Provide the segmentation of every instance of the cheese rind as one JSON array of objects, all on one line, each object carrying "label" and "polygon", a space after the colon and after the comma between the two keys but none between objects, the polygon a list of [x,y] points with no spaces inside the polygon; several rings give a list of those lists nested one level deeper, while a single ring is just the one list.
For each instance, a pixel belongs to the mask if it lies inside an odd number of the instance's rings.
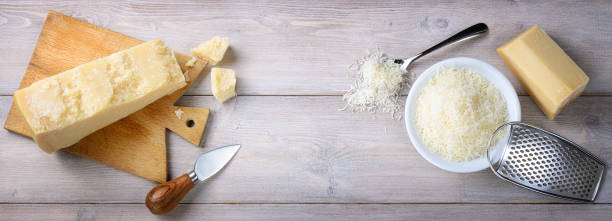
[{"label": "cheese rind", "polygon": [[158,99],[186,85],[184,77],[173,52],[160,41],[156,39],[93,61],[36,82],[30,86],[19,90],[14,93],[14,98],[32,133],[35,141],[45,152],[51,153],[74,144],[86,136],[143,108]]},{"label": "cheese rind", "polygon": [[550,120],[554,119],[568,103],[577,98],[583,91],[590,79],[579,66],[541,29],[537,25],[525,31],[497,49],[498,53],[515,76],[530,95],[535,102]]},{"label": "cheese rind", "polygon": [[193,48],[190,50],[192,54],[200,58],[201,59],[206,60],[212,65],[216,65],[223,58],[225,53],[229,46],[229,39],[221,37],[214,37],[208,41],[201,44],[195,48]]},{"label": "cheese rind", "polygon": [[216,99],[222,103],[230,98],[235,96],[235,89],[236,79],[234,70],[230,69],[218,68],[211,68],[211,86],[213,94],[216,98]]}]

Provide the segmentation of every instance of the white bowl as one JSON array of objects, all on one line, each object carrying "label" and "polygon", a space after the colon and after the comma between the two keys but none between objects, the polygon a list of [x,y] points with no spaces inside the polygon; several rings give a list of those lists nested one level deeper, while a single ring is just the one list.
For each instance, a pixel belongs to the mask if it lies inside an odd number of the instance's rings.
[{"label": "white bowl", "polygon": [[[470,161],[460,162],[451,161],[444,158],[438,154],[429,150],[416,131],[414,124],[414,114],[416,107],[416,100],[421,90],[432,77],[437,74],[440,68],[453,68],[451,67],[463,68],[474,71],[480,74],[493,84],[499,90],[506,102],[508,110],[508,121],[520,121],[521,117],[521,113],[520,104],[515,90],[507,78],[499,71],[494,67],[482,61],[476,59],[464,57],[457,57],[441,61],[433,65],[423,72],[412,85],[406,103],[405,119],[408,135],[414,147],[421,155],[424,158],[432,164],[440,168],[451,172],[464,173],[479,171],[489,166],[485,154],[479,158]],[[501,141],[497,145],[503,145]]]}]

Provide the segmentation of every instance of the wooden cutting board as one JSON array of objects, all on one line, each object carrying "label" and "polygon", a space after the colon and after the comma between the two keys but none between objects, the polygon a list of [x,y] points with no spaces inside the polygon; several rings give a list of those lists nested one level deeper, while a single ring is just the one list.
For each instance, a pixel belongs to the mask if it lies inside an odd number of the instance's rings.
[{"label": "wooden cutting board", "polygon": [[[176,102],[207,65],[205,61],[198,60],[192,68],[184,65],[191,57],[186,55],[174,53],[183,71],[188,73],[189,79],[186,87],[160,99],[141,110],[86,137],[76,144],[64,150],[102,163],[127,172],[153,181],[162,182],[167,181],[166,138],[166,128],[170,129],[196,146],[200,144],[201,138],[208,118],[209,108],[200,108],[173,106]],[[73,68],[81,64],[109,55],[113,53],[139,44],[143,41],[88,23],[51,10],[48,14],[36,46],[21,83],[20,88],[24,88],[39,80]],[[5,129],[30,137],[31,133],[15,104],[13,103],[5,124]],[[184,112],[180,120],[175,112],[179,108]]]}]

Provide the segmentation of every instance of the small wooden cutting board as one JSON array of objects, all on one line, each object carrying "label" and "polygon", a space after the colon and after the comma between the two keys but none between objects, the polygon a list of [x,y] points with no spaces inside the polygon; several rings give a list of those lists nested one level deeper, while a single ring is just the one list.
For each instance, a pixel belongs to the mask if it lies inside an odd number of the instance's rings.
[{"label": "small wooden cutting board", "polygon": [[[209,108],[200,108],[173,106],[176,102],[207,65],[205,61],[199,60],[191,68],[184,65],[191,57],[186,55],[174,53],[183,71],[189,75],[187,86],[154,102],[143,109],[88,136],[65,150],[141,177],[158,182],[165,182],[167,178],[167,170],[165,129],[168,128],[195,145],[199,145],[208,118]],[[48,14],[36,46],[21,83],[20,88],[24,88],[39,80],[62,72],[88,62],[137,45],[143,41],[88,23],[51,10]],[[31,134],[21,114],[13,102],[4,128],[31,138]],[[182,115],[175,113],[179,108]]]}]

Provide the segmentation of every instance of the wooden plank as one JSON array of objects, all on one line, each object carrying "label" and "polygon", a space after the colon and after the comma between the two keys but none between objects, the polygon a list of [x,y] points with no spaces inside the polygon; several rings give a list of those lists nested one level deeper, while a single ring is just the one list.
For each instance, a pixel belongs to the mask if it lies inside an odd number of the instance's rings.
[{"label": "wooden plank", "polygon": [[[221,105],[209,96],[188,96],[181,99],[178,105],[191,106],[209,106],[211,110],[208,128],[204,136],[203,148],[195,147],[175,134],[168,136],[168,161],[170,178],[189,171],[197,156],[216,147],[238,143],[244,146],[224,171],[209,182],[198,184],[183,201],[187,203],[440,203],[520,203],[567,202],[528,191],[501,180],[487,170],[468,174],[449,173],[435,167],[424,160],[412,147],[405,131],[404,121],[391,120],[389,114],[350,113],[337,111],[344,105],[339,96],[240,96]],[[0,202],[11,203],[142,203],[148,190],[153,187],[153,183],[62,151],[49,155],[39,150],[31,140],[0,129],[0,184]],[[548,120],[528,97],[521,96],[523,120],[551,130],[579,143],[612,166],[612,150],[608,147],[612,135],[612,97],[595,96],[581,97],[571,104],[553,121]],[[612,182],[605,182],[596,202],[612,203]],[[8,107],[12,97],[2,96],[0,106]],[[7,109],[3,107],[0,118],[5,118]],[[605,180],[612,179],[609,171]]]},{"label": "wooden plank", "polygon": [[542,205],[544,204],[528,205],[504,204],[469,204],[465,205],[457,204],[181,204],[172,212],[163,216],[155,216],[149,213],[145,206],[140,204],[8,204],[0,205],[0,210],[3,220],[112,220],[120,221],[127,220],[243,220],[247,217],[251,220],[375,220],[445,220],[453,221],[474,220],[506,220],[510,221],[537,220],[573,221],[575,220],[608,221],[612,215],[612,205],[572,204]]},{"label": "wooden plank", "polygon": [[[486,22],[491,30],[488,36],[437,52],[415,63],[412,72],[418,74],[434,63],[445,58],[460,56],[474,57],[492,64],[508,76],[521,94],[526,94],[495,52],[497,47],[532,25],[538,24],[553,37],[592,79],[584,94],[599,95],[611,95],[612,69],[612,12],[607,1],[576,2],[572,1],[436,1],[421,0],[400,3],[372,1],[321,1],[314,3],[309,1],[221,2],[166,2],[115,1],[83,2],[48,1],[6,2],[0,4],[0,52],[0,94],[8,95],[17,89],[47,11],[56,10],[139,39],[161,39],[180,52],[188,52],[188,49],[216,35],[228,36],[233,46],[220,66],[235,68],[238,79],[238,95],[340,95],[352,82],[346,68],[367,50],[381,49],[396,57],[409,57],[473,23]],[[194,95],[210,95],[209,80],[206,79],[187,93]]]}]

